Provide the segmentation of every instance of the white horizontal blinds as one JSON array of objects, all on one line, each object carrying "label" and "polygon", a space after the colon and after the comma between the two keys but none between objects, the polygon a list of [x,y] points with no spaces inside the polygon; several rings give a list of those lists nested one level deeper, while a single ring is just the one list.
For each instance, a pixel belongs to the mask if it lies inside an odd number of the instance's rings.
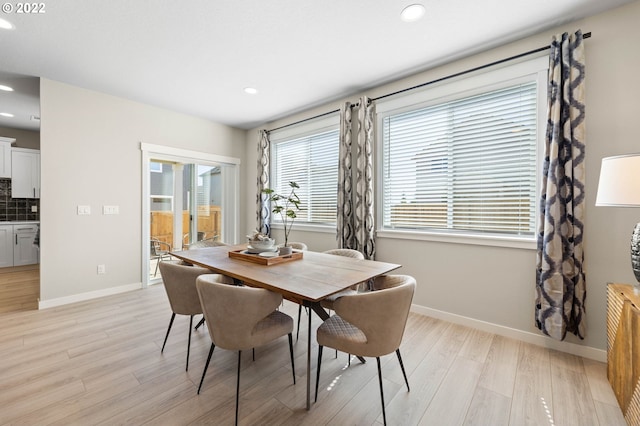
[{"label": "white horizontal blinds", "polygon": [[535,225],[535,188],[537,95],[536,82],[529,82],[437,105],[389,116],[383,120],[384,173],[383,190],[384,195],[383,220],[386,228],[463,230],[516,235],[533,235]]},{"label": "white horizontal blinds", "polygon": [[[280,194],[285,195],[290,193],[289,181],[296,181],[300,187],[296,192],[302,201],[302,211],[298,213],[298,221],[321,224],[336,224],[337,198],[339,130],[336,129],[300,138],[278,142],[274,147],[275,170],[273,188]],[[279,216],[273,216],[272,221],[280,222]]]}]

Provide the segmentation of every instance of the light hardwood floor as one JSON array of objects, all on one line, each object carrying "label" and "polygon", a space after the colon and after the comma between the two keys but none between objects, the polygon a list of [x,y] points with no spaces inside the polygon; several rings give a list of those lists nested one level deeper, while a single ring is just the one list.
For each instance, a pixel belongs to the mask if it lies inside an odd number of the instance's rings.
[{"label": "light hardwood floor", "polygon": [[33,310],[38,308],[38,301],[40,288],[39,273],[39,264],[18,267],[0,268],[0,313],[16,311]]},{"label": "light hardwood floor", "polygon": [[[110,425],[123,424],[142,425],[233,424],[237,354],[216,348],[200,395],[195,394],[210,343],[207,331],[201,328],[193,334],[189,372],[185,372],[188,317],[177,317],[163,355],[160,350],[171,312],[162,286],[147,289],[51,309],[0,314],[0,425]],[[625,425],[607,380],[604,364],[411,313],[401,349],[412,390],[407,392],[395,354],[382,358],[388,425]],[[250,350],[242,356],[240,423],[247,425],[375,425],[382,424],[376,365],[372,359],[364,365],[354,359],[348,367],[346,354],[325,351],[318,399],[309,412],[305,410],[306,331],[301,331],[300,339],[295,345],[297,384],[293,386],[286,337],[256,350],[256,359],[252,362]],[[282,309],[296,319],[298,306],[285,302]],[[320,322],[314,315],[313,334]],[[318,351],[314,346],[313,365]]]}]

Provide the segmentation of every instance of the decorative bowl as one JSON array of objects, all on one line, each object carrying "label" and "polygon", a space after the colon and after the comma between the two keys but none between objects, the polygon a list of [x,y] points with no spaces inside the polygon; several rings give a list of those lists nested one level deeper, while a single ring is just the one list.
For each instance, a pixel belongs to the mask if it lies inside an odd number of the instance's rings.
[{"label": "decorative bowl", "polygon": [[268,249],[273,247],[275,243],[274,239],[268,238],[270,239],[260,240],[256,240],[248,241],[249,246],[250,246],[256,249]]}]

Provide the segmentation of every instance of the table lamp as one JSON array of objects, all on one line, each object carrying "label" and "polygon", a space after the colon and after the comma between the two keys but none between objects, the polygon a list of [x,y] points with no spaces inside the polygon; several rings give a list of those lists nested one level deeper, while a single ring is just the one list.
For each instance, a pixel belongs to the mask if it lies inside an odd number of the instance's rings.
[{"label": "table lamp", "polygon": [[[602,163],[596,201],[596,206],[635,207],[640,207],[640,153],[602,158]],[[631,258],[632,268],[637,281],[635,285],[637,289],[640,285],[640,222],[634,228],[631,240]]]}]

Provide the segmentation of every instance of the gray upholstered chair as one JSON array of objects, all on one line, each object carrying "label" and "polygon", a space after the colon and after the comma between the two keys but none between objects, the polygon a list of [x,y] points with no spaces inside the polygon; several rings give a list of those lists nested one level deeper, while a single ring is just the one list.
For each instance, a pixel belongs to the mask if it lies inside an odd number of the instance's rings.
[{"label": "gray upholstered chair", "polygon": [[199,241],[193,243],[188,246],[188,250],[193,249],[221,246],[225,246],[229,245],[225,243],[220,241],[216,241],[212,239],[208,239]]},{"label": "gray upholstered chair", "polygon": [[320,375],[323,347],[329,347],[341,351],[363,357],[376,357],[384,423],[386,426],[386,415],[380,363],[380,357],[395,351],[400,364],[408,392],[410,388],[399,349],[401,343],[416,284],[415,278],[405,275],[390,275],[378,279],[378,285],[383,289],[344,296],[335,301],[334,306],[335,314],[326,320],[317,330],[317,341],[319,345],[315,394],[315,398],[317,402],[318,386]]},{"label": "gray upholstered chair", "polygon": [[[177,261],[162,261],[160,265],[161,274],[164,282],[164,287],[168,297],[172,312],[170,321],[162,347],[161,353],[163,353],[172,325],[177,314],[190,316],[189,333],[186,364],[186,370],[188,370],[190,349],[190,345],[193,321],[193,316],[199,314],[203,314],[196,288],[196,278],[201,275],[206,274],[211,274],[211,270],[195,266],[189,266]],[[221,275],[214,274],[216,278],[223,282],[227,282],[234,283],[231,278]]]},{"label": "gray upholstered chair", "polygon": [[[323,252],[326,254],[328,254],[352,258],[362,260],[364,259],[364,255],[360,252],[356,250],[350,249],[332,249]],[[321,301],[322,308],[333,310],[333,303],[337,298],[347,294],[355,294],[357,290],[351,289],[347,289],[331,296]],[[298,339],[299,335],[301,315],[302,309],[302,305],[299,305],[298,317],[297,326],[297,331],[296,338]],[[308,315],[310,313],[307,311]]]},{"label": "gray upholstered chair", "polygon": [[296,250],[300,250],[304,251],[309,249],[308,248],[306,244],[302,242],[289,242],[288,245],[289,246]]},{"label": "gray upholstered chair", "polygon": [[206,322],[212,342],[198,389],[199,395],[215,346],[224,349],[238,351],[238,360],[236,398],[236,426],[238,421],[239,393],[241,361],[241,354],[243,350],[251,349],[263,345],[283,336],[288,335],[293,381],[295,385],[295,372],[292,341],[293,319],[289,316],[275,309],[282,303],[283,296],[265,289],[243,286],[237,286],[221,284],[207,275],[198,277],[196,285]]}]

